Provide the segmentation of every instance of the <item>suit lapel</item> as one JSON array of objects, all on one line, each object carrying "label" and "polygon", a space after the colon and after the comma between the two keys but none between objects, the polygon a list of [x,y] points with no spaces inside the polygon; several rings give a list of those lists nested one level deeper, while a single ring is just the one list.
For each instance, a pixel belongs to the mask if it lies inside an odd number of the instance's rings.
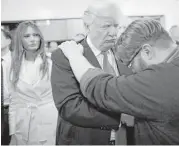
[{"label": "suit lapel", "polygon": [[94,66],[100,68],[101,68],[101,67],[96,57],[87,43],[86,39],[85,38],[81,44],[84,48],[84,55],[89,62]]},{"label": "suit lapel", "polygon": [[[84,39],[81,43],[81,44],[84,48],[84,55],[89,62],[94,66],[100,68],[101,68],[101,67],[96,57],[87,43],[86,39]],[[116,56],[115,58],[116,62],[118,71],[120,76],[123,75],[130,75],[132,74],[132,70],[128,68],[129,67],[123,65],[120,61],[116,59]],[[111,49],[113,53],[114,54],[113,50]]]}]

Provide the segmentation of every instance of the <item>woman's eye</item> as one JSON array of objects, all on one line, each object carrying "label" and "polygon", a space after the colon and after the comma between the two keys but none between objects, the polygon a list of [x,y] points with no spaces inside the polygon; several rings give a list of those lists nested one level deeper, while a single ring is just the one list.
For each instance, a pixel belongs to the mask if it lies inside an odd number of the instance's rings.
[{"label": "woman's eye", "polygon": [[27,38],[31,35],[24,35],[25,38]]},{"label": "woman's eye", "polygon": [[33,34],[33,36],[38,36],[38,34]]}]

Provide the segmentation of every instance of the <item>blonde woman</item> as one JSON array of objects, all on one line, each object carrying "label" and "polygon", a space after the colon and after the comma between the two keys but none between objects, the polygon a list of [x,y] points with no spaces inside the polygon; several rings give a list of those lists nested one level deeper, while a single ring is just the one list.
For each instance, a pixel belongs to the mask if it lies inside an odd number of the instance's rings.
[{"label": "blonde woman", "polygon": [[57,119],[57,111],[53,101],[51,85],[50,81],[51,69],[52,64],[50,59],[46,55],[44,47],[44,40],[42,35],[38,27],[32,22],[21,22],[18,26],[12,40],[13,51],[12,54],[12,62],[10,78],[12,83],[12,95],[9,114],[10,114],[10,134],[12,135],[11,144],[20,145],[40,145],[44,144],[51,145],[55,144],[56,127]]}]

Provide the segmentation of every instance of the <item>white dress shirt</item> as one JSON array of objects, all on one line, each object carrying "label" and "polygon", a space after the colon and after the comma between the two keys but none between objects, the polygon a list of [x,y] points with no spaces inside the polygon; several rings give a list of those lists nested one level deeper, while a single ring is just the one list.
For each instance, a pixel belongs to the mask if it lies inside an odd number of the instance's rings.
[{"label": "white dress shirt", "polygon": [[3,91],[0,92],[3,92],[4,96],[4,104],[5,106],[9,105],[10,101],[10,96],[11,98],[10,92],[11,94],[10,89],[11,91],[10,84],[11,86],[10,81],[10,76],[9,78],[11,63],[11,53],[9,50],[5,55],[0,58],[4,59],[2,60],[3,74]]},{"label": "white dress shirt", "polygon": [[[87,37],[87,42],[92,51],[97,59],[102,69],[103,69],[103,59],[104,57],[100,50],[97,49],[92,43],[89,37]],[[114,69],[117,77],[119,74],[115,58],[113,52],[112,53],[111,49],[107,51],[108,60],[111,65]]]},{"label": "white dress shirt", "polygon": [[[87,37],[87,42],[92,51],[97,59],[102,69],[103,69],[103,60],[104,56],[101,52],[101,51],[96,48],[92,43],[89,37]],[[119,74],[115,58],[113,52],[111,50],[111,49],[107,51],[107,55],[109,63],[110,63],[114,70],[116,74],[116,76],[119,76]],[[113,130],[112,129],[111,134],[110,140],[115,140],[115,130]]]}]

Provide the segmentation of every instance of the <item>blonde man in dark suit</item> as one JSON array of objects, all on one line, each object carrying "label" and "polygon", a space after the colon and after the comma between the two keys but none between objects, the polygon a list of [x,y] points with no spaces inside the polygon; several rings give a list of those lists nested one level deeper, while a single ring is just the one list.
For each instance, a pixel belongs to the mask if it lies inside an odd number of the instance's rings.
[{"label": "blonde man in dark suit", "polygon": [[[57,132],[56,144],[68,144],[103,145],[108,145],[115,137],[113,129],[118,129],[120,122],[120,114],[116,114],[109,112],[105,112],[97,108],[86,100],[81,93],[79,85],[71,70],[69,62],[60,49],[52,53],[52,59],[53,63],[51,81],[54,100],[59,113]],[[87,37],[81,42],[84,48],[84,56],[95,66],[103,69],[112,74],[117,76],[121,74],[127,73],[131,73],[131,70],[117,62],[112,49],[115,43],[117,35],[117,28],[119,24],[119,15],[118,9],[114,3],[103,0],[100,0],[90,5],[86,11],[85,11],[83,19],[86,30]]]}]

